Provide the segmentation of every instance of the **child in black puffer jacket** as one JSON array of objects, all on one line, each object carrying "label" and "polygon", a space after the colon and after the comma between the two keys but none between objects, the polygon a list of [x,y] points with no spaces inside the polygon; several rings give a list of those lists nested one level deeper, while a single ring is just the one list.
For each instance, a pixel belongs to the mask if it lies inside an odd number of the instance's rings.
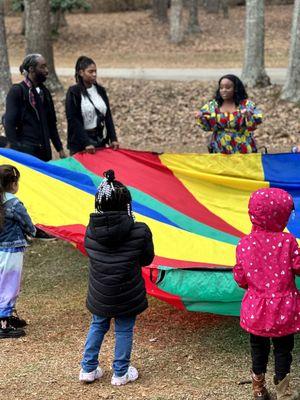
[{"label": "child in black puffer jacket", "polygon": [[99,187],[95,199],[95,206],[96,212],[91,214],[85,237],[85,247],[90,260],[89,283],[87,302],[87,307],[93,315],[89,332],[86,341],[79,379],[83,382],[91,382],[102,377],[103,372],[99,365],[98,357],[103,339],[110,326],[111,318],[115,319],[115,356],[113,364],[114,373],[111,380],[112,385],[123,385],[138,378],[138,371],[130,363],[133,338],[133,329],[135,324],[136,316],[145,310],[148,306],[144,281],[142,276],[141,267],[150,264],[154,257],[154,251],[151,231],[146,224],[139,222],[134,222],[131,205],[132,200],[129,190],[121,183],[115,180],[114,171],[110,170],[105,173],[105,178]]}]

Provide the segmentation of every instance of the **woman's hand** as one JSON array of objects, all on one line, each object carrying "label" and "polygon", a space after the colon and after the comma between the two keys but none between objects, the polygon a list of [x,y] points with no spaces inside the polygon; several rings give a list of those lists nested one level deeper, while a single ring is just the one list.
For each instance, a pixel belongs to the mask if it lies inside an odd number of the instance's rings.
[{"label": "woman's hand", "polygon": [[253,114],[254,113],[250,110],[246,108],[244,108],[241,110],[241,114],[245,117],[248,118],[252,116]]},{"label": "woman's hand", "polygon": [[95,154],[96,150],[96,149],[93,145],[89,145],[85,147],[85,151],[90,154]]},{"label": "woman's hand", "polygon": [[59,157],[62,159],[67,157],[65,153],[64,149],[61,150],[57,153],[59,153]]},{"label": "woman's hand", "polygon": [[115,150],[119,149],[120,145],[118,141],[114,141],[111,143],[111,147],[114,151]]},{"label": "woman's hand", "polygon": [[199,110],[200,111],[195,111],[194,114],[195,119],[201,118],[203,115],[203,113]]}]

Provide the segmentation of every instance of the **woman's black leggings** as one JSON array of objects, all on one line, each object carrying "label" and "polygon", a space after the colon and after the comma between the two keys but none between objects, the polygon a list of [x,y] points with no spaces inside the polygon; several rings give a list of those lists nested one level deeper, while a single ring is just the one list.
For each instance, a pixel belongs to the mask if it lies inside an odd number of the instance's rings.
[{"label": "woman's black leggings", "polygon": [[252,369],[255,374],[259,375],[266,372],[270,350],[270,342],[272,339],[273,346],[273,350],[275,361],[275,373],[276,377],[280,382],[290,372],[290,368],[292,361],[292,351],[294,347],[294,334],[281,337],[275,337],[271,338],[258,336],[250,334],[250,339],[252,362]]}]

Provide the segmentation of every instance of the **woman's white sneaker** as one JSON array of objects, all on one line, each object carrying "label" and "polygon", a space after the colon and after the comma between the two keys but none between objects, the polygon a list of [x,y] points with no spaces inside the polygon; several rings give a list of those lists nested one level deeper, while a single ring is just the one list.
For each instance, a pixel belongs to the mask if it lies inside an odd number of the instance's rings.
[{"label": "woman's white sneaker", "polygon": [[115,376],[115,374],[113,375],[111,380],[111,384],[117,386],[125,385],[130,382],[132,382],[138,379],[138,372],[136,368],[130,365],[126,374],[120,377]]},{"label": "woman's white sneaker", "polygon": [[103,376],[103,372],[101,368],[100,367],[96,367],[98,368],[88,373],[89,372],[84,372],[84,370],[82,369],[80,370],[79,379],[80,382],[91,383],[99,379]]}]

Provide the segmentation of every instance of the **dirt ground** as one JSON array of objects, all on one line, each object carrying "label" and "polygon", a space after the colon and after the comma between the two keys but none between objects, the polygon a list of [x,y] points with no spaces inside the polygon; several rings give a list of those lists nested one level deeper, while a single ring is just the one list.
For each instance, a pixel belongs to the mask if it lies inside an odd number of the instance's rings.
[{"label": "dirt ground", "polygon": [[[99,360],[106,373],[101,381],[90,385],[82,385],[78,382],[79,364],[90,317],[85,305],[87,278],[87,259],[70,245],[60,241],[48,244],[35,242],[28,250],[25,262],[22,293],[18,305],[18,312],[29,321],[26,337],[18,340],[2,340],[0,354],[0,396],[9,400],[71,400],[75,399],[152,400],[206,400],[251,399],[251,388],[249,384],[239,385],[240,381],[249,380],[250,361],[247,336],[239,327],[238,319],[206,314],[179,311],[150,297],[150,308],[139,317],[136,328],[132,363],[140,370],[140,379],[135,383],[118,389],[110,385],[113,350],[113,333],[108,333]],[[68,15],[69,26],[63,29],[55,44],[56,66],[72,67],[77,56],[85,53],[95,58],[100,67],[241,67],[243,55],[244,7],[231,9],[231,20],[199,13],[203,34],[187,37],[182,45],[175,46],[168,43],[168,28],[152,21],[149,11],[120,14]],[[123,147],[159,151],[205,151],[208,136],[194,125],[193,113],[203,102],[212,97],[215,89],[216,82],[163,82],[102,79],[99,69],[100,80],[108,90],[117,130]],[[263,90],[249,90],[249,95],[263,110],[266,118],[256,134],[259,146],[266,145],[273,151],[287,151],[298,139],[300,131],[298,106],[279,101],[280,86],[272,86]],[[269,67],[286,67],[292,6],[267,7],[266,24],[266,62]],[[19,66],[24,54],[24,39],[20,34],[20,18],[10,16],[7,20],[9,48],[11,65]],[[55,96],[59,129],[65,143],[66,127],[63,96]],[[293,370],[296,384],[300,387],[300,344],[297,336]],[[272,391],[273,358],[271,358],[268,382]],[[72,83],[72,79],[62,79],[66,88]]]},{"label": "dirt ground", "polygon": [[[203,9],[199,9],[199,21],[203,33],[195,35],[185,35],[185,40],[180,46],[169,43],[169,31],[168,24],[161,24],[152,19],[150,10],[135,12],[103,14],[76,14],[67,16],[68,26],[62,29],[55,43],[55,53],[56,65],[62,67],[73,67],[78,56],[86,53],[96,60],[98,67],[189,67],[242,67],[244,48],[244,31],[245,7],[235,7],[230,9],[230,18],[226,20],[221,15],[207,14]],[[266,7],[265,36],[265,49],[266,67],[283,67],[287,65],[290,31],[293,5]],[[7,17],[7,32],[11,65],[19,66],[23,57],[25,46],[24,37],[20,35],[21,27],[21,17]]]},{"label": "dirt ground", "polygon": [[[0,354],[0,389],[1,397],[10,400],[32,399],[49,400],[98,399],[131,400],[219,400],[238,399],[245,400],[251,398],[251,388],[249,384],[239,385],[240,381],[249,380],[250,361],[247,336],[239,327],[238,318],[226,317],[179,311],[150,297],[150,308],[139,317],[136,325],[132,363],[140,370],[140,379],[136,382],[120,388],[112,387],[110,383],[113,352],[113,336],[112,331],[106,336],[101,353],[100,362],[105,372],[101,381],[88,385],[83,385],[78,382],[81,355],[90,319],[89,313],[85,307],[85,301],[87,282],[87,259],[70,245],[61,241],[44,244],[36,242],[28,249],[25,261],[22,292],[18,304],[18,312],[29,321],[26,337],[16,340],[2,340]],[[296,339],[293,368],[295,385],[300,385],[300,344],[298,335]],[[272,391],[273,358],[271,357],[268,382]]]}]

